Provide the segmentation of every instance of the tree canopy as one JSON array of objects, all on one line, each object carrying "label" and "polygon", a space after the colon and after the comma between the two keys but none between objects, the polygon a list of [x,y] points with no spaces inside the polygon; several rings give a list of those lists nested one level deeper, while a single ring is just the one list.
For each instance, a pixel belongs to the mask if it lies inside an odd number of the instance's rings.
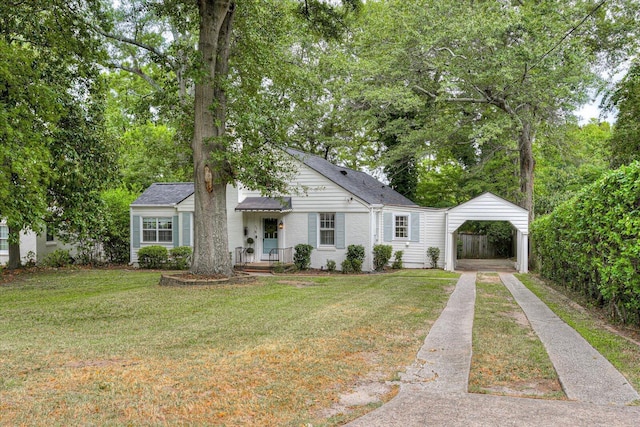
[{"label": "tree canopy", "polygon": [[[537,213],[545,213],[602,173],[609,158],[614,165],[637,159],[637,66],[635,62],[608,100],[620,114],[613,131],[597,122],[578,128],[572,112],[603,84],[596,67],[619,62],[624,54],[635,53],[637,3],[626,1],[505,1],[455,2],[439,0],[344,0],[340,2],[325,0],[128,0],[10,1],[0,6],[0,197],[0,216],[8,221],[14,244],[20,229],[39,230],[47,217],[72,234],[93,228],[84,212],[96,209],[101,191],[108,187],[140,191],[154,181],[195,181],[196,193],[194,272],[231,275],[226,242],[225,186],[239,183],[267,194],[284,194],[290,166],[281,148],[296,147],[355,168],[366,167],[387,179],[392,187],[421,204],[447,207],[490,190]],[[539,188],[534,189],[534,168],[538,163]]]}]

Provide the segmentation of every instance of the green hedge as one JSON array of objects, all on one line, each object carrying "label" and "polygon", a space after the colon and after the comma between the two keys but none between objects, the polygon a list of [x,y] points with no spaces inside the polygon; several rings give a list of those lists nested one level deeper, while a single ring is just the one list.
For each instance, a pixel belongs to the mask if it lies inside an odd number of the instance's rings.
[{"label": "green hedge", "polygon": [[157,269],[164,268],[168,260],[168,251],[166,247],[157,245],[151,245],[153,246],[142,247],[138,252],[138,262],[140,267],[144,269]]},{"label": "green hedge", "polygon": [[308,269],[311,263],[311,254],[313,249],[313,246],[306,244],[297,244],[294,249],[294,263],[298,270],[304,270]]},{"label": "green hedge", "polygon": [[640,324],[640,163],[636,162],[628,166],[609,172],[598,181],[584,189],[572,199],[562,204],[551,214],[536,220],[531,227],[532,240],[534,244],[534,256],[538,262],[541,275],[585,294],[599,305],[607,307],[613,316],[626,323]]}]

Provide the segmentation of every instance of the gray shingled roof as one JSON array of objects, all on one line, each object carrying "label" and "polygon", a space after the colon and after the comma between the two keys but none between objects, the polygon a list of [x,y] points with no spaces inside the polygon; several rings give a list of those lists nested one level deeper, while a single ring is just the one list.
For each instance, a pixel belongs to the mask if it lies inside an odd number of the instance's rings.
[{"label": "gray shingled roof", "polygon": [[297,150],[292,149],[288,149],[287,152],[295,157],[309,167],[327,178],[354,195],[359,198],[370,204],[377,204],[407,206],[419,206],[410,200],[396,191],[366,173],[335,165],[320,157]]},{"label": "gray shingled roof", "polygon": [[291,197],[276,198],[268,197],[246,197],[243,201],[236,206],[235,211],[268,211],[287,212],[292,210],[292,202]]},{"label": "gray shingled roof", "polygon": [[[335,165],[318,156],[313,155],[297,150],[290,149],[286,151],[309,167],[357,197],[370,204],[376,204],[406,206],[417,206],[416,204],[396,191],[366,173]],[[154,183],[139,197],[131,204],[139,206],[173,206],[183,201],[195,192],[193,183]],[[268,202],[266,198],[256,198],[255,203],[275,203],[279,206],[270,205],[263,210],[283,209],[279,199],[275,198]]]},{"label": "gray shingled roof", "polygon": [[173,206],[183,201],[194,193],[194,187],[193,183],[154,183],[141,194],[131,205],[146,206]]}]

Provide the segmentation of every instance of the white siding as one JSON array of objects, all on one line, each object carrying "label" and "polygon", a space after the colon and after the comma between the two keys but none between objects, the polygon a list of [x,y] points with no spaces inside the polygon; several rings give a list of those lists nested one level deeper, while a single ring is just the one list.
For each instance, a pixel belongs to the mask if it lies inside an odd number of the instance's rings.
[{"label": "white siding", "polygon": [[[58,249],[64,250],[68,250],[71,256],[75,256],[77,253],[77,248],[75,245],[64,243],[58,240],[57,236],[54,236],[54,241],[47,241],[46,236],[46,231],[41,234],[33,237],[33,245],[36,247],[32,250],[37,254],[37,262],[40,263],[46,258],[46,256]],[[21,240],[21,253],[23,253],[23,244]]]},{"label": "white siding", "polygon": [[[393,254],[390,262],[394,261],[396,251],[403,251],[403,266],[406,268],[424,268],[427,266],[426,259],[427,238],[426,233],[426,217],[424,208],[418,208],[385,206],[379,216],[378,233],[379,236],[378,243],[392,246],[393,250]],[[408,239],[397,239],[392,235],[392,241],[384,241],[384,213],[391,213],[391,220],[394,221],[394,215],[405,215],[418,214],[420,218],[419,241],[411,241]]]},{"label": "white siding", "polygon": [[[312,169],[303,164],[299,164],[298,174],[290,188],[290,193],[284,196],[292,196],[292,206],[294,211],[299,212],[369,212],[368,206],[362,201],[344,189]],[[245,197],[258,197],[262,195],[259,192],[243,189],[241,194]]]},{"label": "white siding", "polygon": [[[311,260],[311,267],[319,269],[326,266],[327,260],[332,260],[336,262],[338,270],[346,257],[346,248],[350,245],[363,245],[365,248],[365,260],[363,264],[363,270],[369,270],[372,257],[371,251],[372,245],[371,237],[369,231],[369,212],[362,213],[345,213],[345,249],[337,249],[334,247],[317,247],[312,251]],[[298,244],[308,244],[308,213],[301,213],[293,212],[286,215],[284,219],[285,226],[283,240],[284,238],[284,247],[294,247]]]},{"label": "white siding", "polygon": [[519,231],[528,233],[528,211],[490,193],[486,193],[472,200],[449,210],[448,213],[448,232],[453,232],[463,224],[466,220],[495,221],[507,221],[513,224]]},{"label": "white siding", "polygon": [[[35,233],[31,231],[23,231],[20,236],[20,252],[21,262],[25,263],[28,259],[29,252],[33,252],[33,254],[38,254],[37,243],[37,237]],[[9,260],[9,256],[8,251],[0,251],[0,265],[6,265]],[[3,220],[0,224],[6,225]]]},{"label": "white siding", "polygon": [[238,189],[228,184],[226,194],[227,216],[228,249],[232,255],[232,263],[235,263],[235,259],[233,259],[236,247],[244,246],[244,234],[243,213],[234,211],[238,201]]},{"label": "white siding", "polygon": [[[142,242],[142,217],[170,217],[172,218],[177,215],[179,216],[175,207],[161,207],[153,208],[147,207],[145,208],[130,208],[130,237],[132,243],[133,239],[132,233],[134,217],[135,215],[140,222],[140,247],[135,248],[131,242],[130,246],[131,248],[130,261],[133,265],[138,262],[137,252],[140,248],[153,245],[165,246],[168,250],[173,248],[173,242],[159,243]],[[178,224],[172,224],[172,228],[175,232],[180,230],[180,218]]]},{"label": "white siding", "polygon": [[[429,209],[424,212],[426,225],[425,227],[425,252],[430,247],[438,247],[440,250],[440,256],[438,262],[438,268],[444,268],[445,262],[445,223],[446,209]],[[431,267],[431,262],[428,256],[425,259],[426,267]]]}]

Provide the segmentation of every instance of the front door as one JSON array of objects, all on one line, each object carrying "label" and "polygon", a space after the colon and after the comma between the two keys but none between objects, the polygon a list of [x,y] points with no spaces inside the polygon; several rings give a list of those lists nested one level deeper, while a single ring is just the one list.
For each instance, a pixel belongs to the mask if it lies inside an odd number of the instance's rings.
[{"label": "front door", "polygon": [[278,223],[277,219],[273,218],[263,218],[263,255],[269,255],[270,251],[278,247]]}]

